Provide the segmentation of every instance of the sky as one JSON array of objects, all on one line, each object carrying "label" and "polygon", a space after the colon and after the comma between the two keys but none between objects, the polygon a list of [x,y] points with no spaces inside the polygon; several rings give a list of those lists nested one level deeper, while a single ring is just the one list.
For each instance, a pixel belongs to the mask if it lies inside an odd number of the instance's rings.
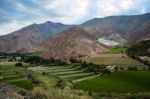
[{"label": "sky", "polygon": [[90,19],[95,18],[101,18],[109,16],[126,15],[136,15],[150,12],[150,0],[0,0],[0,35],[5,35],[21,28],[31,24],[35,23],[39,24],[48,21],[56,22],[66,24],[80,24]]}]

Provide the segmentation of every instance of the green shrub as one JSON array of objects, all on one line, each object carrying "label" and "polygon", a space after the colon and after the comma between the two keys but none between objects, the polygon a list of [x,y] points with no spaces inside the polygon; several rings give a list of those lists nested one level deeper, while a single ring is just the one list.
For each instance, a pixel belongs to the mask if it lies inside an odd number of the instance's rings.
[{"label": "green shrub", "polygon": [[24,65],[21,63],[16,63],[15,66],[18,67],[22,67]]}]

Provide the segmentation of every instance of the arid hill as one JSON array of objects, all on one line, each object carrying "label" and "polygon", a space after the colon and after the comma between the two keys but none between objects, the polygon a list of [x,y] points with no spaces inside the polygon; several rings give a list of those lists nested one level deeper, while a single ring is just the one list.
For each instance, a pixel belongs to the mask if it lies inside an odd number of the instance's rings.
[{"label": "arid hill", "polygon": [[95,40],[95,37],[84,30],[80,28],[74,27],[71,28],[55,35],[50,37],[44,42],[41,45],[44,51],[45,49],[46,53],[44,56],[47,58],[49,58],[53,57],[59,59],[67,59],[73,56],[81,56],[95,54],[100,51],[103,51],[108,49],[107,47],[99,43]]}]

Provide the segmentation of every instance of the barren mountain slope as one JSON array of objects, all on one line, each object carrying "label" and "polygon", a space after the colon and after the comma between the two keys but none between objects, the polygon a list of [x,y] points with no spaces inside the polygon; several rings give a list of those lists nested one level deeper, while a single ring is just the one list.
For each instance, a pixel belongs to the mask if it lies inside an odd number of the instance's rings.
[{"label": "barren mountain slope", "polygon": [[88,55],[95,54],[98,52],[102,51],[107,50],[107,47],[99,43],[95,40],[94,36],[93,36],[87,32],[83,30],[80,28],[72,27],[74,28],[71,28],[67,30],[50,37],[46,41],[41,44],[42,46],[42,50],[43,48],[46,52],[45,57],[48,58],[54,57],[55,58],[67,59],[71,57],[72,56]]}]

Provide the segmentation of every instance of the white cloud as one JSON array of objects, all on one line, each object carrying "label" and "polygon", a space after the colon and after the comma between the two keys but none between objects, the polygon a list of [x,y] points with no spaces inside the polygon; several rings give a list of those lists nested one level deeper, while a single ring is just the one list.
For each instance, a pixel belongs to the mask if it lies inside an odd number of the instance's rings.
[{"label": "white cloud", "polygon": [[57,20],[58,22],[62,22],[68,24],[76,23],[79,19],[80,21],[80,18],[85,17],[85,16],[87,13],[87,9],[89,4],[89,0],[56,0],[54,1],[46,2],[44,6],[45,9],[49,10],[49,11],[54,13],[58,15],[58,17],[52,18],[52,19],[56,21]]},{"label": "white cloud", "polygon": [[123,8],[125,10],[132,9],[133,5],[135,0],[122,0],[121,5],[120,3],[121,8]]},{"label": "white cloud", "polygon": [[12,21],[12,22],[5,24],[1,25],[0,28],[0,35],[4,35],[9,34],[9,33],[17,30],[24,26],[24,25],[19,23],[16,21]]},{"label": "white cloud", "polygon": [[98,2],[98,12],[97,10],[98,14],[97,12],[98,17],[103,17],[113,15],[117,15],[123,12],[127,11],[131,9],[134,9],[132,8],[136,6],[133,4],[137,1],[137,4],[139,0],[100,0]]},{"label": "white cloud", "polygon": [[86,20],[97,17],[104,17],[113,15],[128,14],[139,14],[147,12],[147,11],[146,7],[149,6],[147,2],[149,2],[149,0],[32,0],[31,2],[37,5],[36,8],[33,4],[33,7],[31,6],[28,7],[26,3],[26,5],[22,3],[17,0],[11,0],[13,1],[8,0],[13,4],[13,9],[15,9],[15,11],[10,13],[9,11],[6,11],[0,8],[0,14],[4,15],[1,18],[2,22],[6,21],[5,24],[0,23],[0,35],[2,35],[7,34],[33,23],[43,23],[46,21],[58,22],[66,24],[77,24],[81,23]]}]

